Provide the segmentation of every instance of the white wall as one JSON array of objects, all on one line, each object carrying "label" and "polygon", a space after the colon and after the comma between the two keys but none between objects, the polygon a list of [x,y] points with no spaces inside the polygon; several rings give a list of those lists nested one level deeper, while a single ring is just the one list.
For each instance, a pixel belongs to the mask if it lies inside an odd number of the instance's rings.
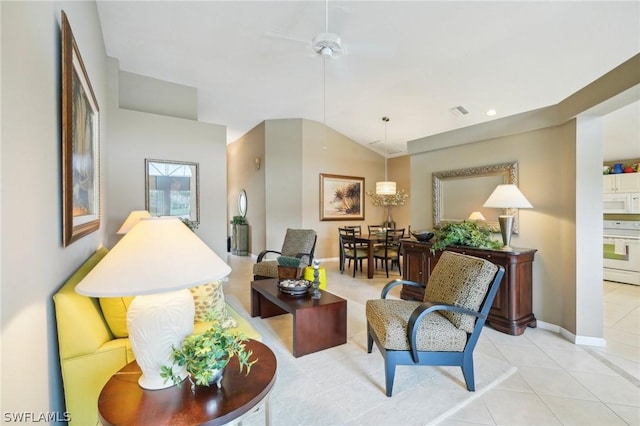
[{"label": "white wall", "polygon": [[[558,127],[523,133],[507,137],[498,137],[471,144],[411,155],[411,215],[416,228],[433,229],[432,172],[493,165],[517,161],[519,169],[519,188],[535,208],[519,211],[520,232],[511,239],[511,246],[537,249],[533,266],[533,311],[538,319],[555,324],[564,323],[563,302],[573,295],[563,295],[563,287],[570,283],[575,283],[575,270],[571,266],[575,261],[575,247],[568,243],[574,238],[571,228],[565,225],[574,223],[575,207],[574,199],[575,169],[571,157],[575,151],[574,144],[568,134],[573,126],[568,128]],[[500,234],[493,236],[500,241]],[[575,305],[572,300],[568,305]]]},{"label": "white wall", "polygon": [[150,113],[164,115],[192,120],[197,120],[197,89],[178,84],[123,71],[119,71],[119,104],[121,108]]},{"label": "white wall", "polygon": [[[365,177],[365,191],[375,191],[375,181],[382,180],[384,173],[383,157],[330,128],[326,128],[326,138],[322,123],[300,119],[266,120],[228,147],[230,192],[228,196],[230,216],[236,211],[237,192],[243,187],[248,190],[248,217],[251,235],[251,252],[255,255],[266,248],[277,250],[281,248],[283,237],[287,227],[299,227],[316,230],[318,237],[315,254],[319,259],[338,257],[337,227],[347,225],[362,225],[366,231],[368,224],[380,224],[383,217],[383,208],[372,206],[369,197],[365,195],[365,220],[333,221],[319,221],[319,174],[323,173]],[[255,169],[254,158],[264,155],[260,171]],[[408,180],[408,169],[396,175]],[[408,222],[408,214],[399,216]],[[402,161],[405,166],[409,161]]]},{"label": "white wall", "polygon": [[281,250],[284,236],[287,228],[306,228],[303,224],[302,214],[303,204],[303,191],[304,185],[302,179],[306,172],[303,168],[302,155],[302,119],[284,119],[282,120],[266,120],[265,125],[265,157],[263,166],[265,170],[265,183],[266,245],[266,249]]},{"label": "white wall", "polygon": [[[245,189],[247,196],[247,212],[246,219],[249,225],[249,252],[254,254],[258,253],[266,247],[266,228],[267,224],[265,184],[266,175],[265,158],[265,122],[262,122],[227,147],[227,193],[227,217],[229,221],[238,213],[238,196],[241,190]],[[255,161],[257,157],[261,165],[257,168]],[[231,225],[228,224],[228,234],[231,235]]]},{"label": "white wall", "polygon": [[145,196],[145,178],[144,159],[152,159],[191,162],[199,163],[200,224],[195,233],[223,259],[226,254],[226,128],[222,126],[134,111],[121,109],[111,115],[112,125],[110,132],[110,150],[108,160],[110,175],[108,186],[108,194],[110,202],[107,219],[109,241],[117,241],[115,233],[131,210],[144,210]]},{"label": "white wall", "polygon": [[602,268],[603,264],[602,245],[603,236],[602,221],[603,216],[602,193],[602,176],[598,169],[602,166],[603,136],[602,117],[578,117],[576,121],[576,149],[575,153],[576,163],[576,189],[575,194],[576,230],[583,230],[583,232],[577,232],[575,237],[576,247],[580,248],[576,257],[576,303],[576,328],[575,334],[579,336],[593,336],[592,330],[601,329],[603,324],[603,300],[602,287],[603,273]]},{"label": "white wall", "polygon": [[[520,234],[512,239],[514,245],[538,249],[533,268],[533,310],[538,319],[555,327],[576,342],[588,344],[602,344],[602,263],[601,252],[602,230],[602,176],[603,134],[602,117],[614,110],[637,101],[640,97],[640,55],[636,55],[589,85],[553,106],[409,142],[412,177],[411,212],[415,222],[420,221],[419,212],[431,210],[431,191],[427,188],[420,190],[418,182],[430,182],[430,173],[444,164],[451,169],[517,161],[520,165],[520,187],[535,208],[520,211]],[[428,217],[423,223],[433,225]]]},{"label": "white wall", "polygon": [[302,197],[303,201],[302,218],[303,227],[317,230],[318,237],[315,254],[317,258],[337,258],[339,254],[338,227],[349,225],[361,225],[366,232],[367,224],[380,224],[383,217],[383,209],[372,205],[369,198],[365,193],[363,205],[365,220],[327,221],[320,221],[320,177],[321,173],[361,177],[365,179],[364,191],[375,191],[375,183],[384,178],[384,158],[377,153],[355,142],[331,128],[326,128],[326,139],[322,123],[309,120],[303,120],[302,183]]},{"label": "white wall", "polygon": [[603,117],[603,131],[604,137],[603,157],[604,161],[612,161],[636,158],[640,158],[640,101],[637,101],[616,110],[608,114]]},{"label": "white wall", "polygon": [[[120,108],[116,100],[110,100],[110,126],[108,132],[110,150],[107,160],[110,178],[108,184],[107,193],[110,203],[106,216],[107,224],[107,246],[112,246],[120,239],[115,233],[131,210],[145,210],[145,178],[144,159],[149,159],[194,162],[199,164],[200,225],[195,233],[224,260],[226,253],[226,127],[218,125],[140,111],[147,103],[130,100],[127,105],[135,107],[136,111]],[[167,83],[170,90],[165,92],[163,82],[151,78],[155,102],[170,104],[180,91],[178,85]],[[109,72],[110,93],[116,96],[120,80],[126,81],[133,76],[135,82],[145,81],[145,77],[117,72],[117,62],[110,59]],[[138,99],[145,98],[146,92],[142,89],[149,86],[143,84],[138,93]],[[191,93],[190,88],[182,86],[184,92]],[[197,99],[193,96],[191,105],[197,104]],[[170,96],[159,96],[164,92]],[[170,112],[180,114],[180,110]]]},{"label": "white wall", "polygon": [[[68,277],[101,243],[105,234],[104,224],[97,231],[63,248],[62,243],[61,193],[60,36],[61,9],[65,9],[101,111],[101,194],[105,194],[108,175],[105,164],[109,144],[105,139],[105,130],[109,123],[106,111],[106,56],[95,2],[13,2],[1,1],[2,54],[1,99],[2,108],[1,171],[1,306],[1,410],[3,414],[10,412],[43,412],[63,410],[63,397],[58,359],[54,314],[51,296]],[[103,195],[101,210],[105,211],[108,202]]]},{"label": "white wall", "polygon": [[[64,397],[61,382],[52,295],[76,269],[101,245],[113,246],[117,228],[130,210],[144,208],[144,157],[200,162],[201,225],[196,233],[221,256],[226,250],[226,210],[225,127],[172,117],[118,109],[117,63],[114,78],[109,78],[108,70],[114,70],[114,64],[107,58],[95,2],[14,2],[0,1],[2,41],[1,109],[2,137],[0,141],[1,177],[0,207],[1,287],[1,385],[0,410],[5,421],[4,413],[64,411]],[[99,230],[63,248],[61,219],[60,12],[65,9],[100,107],[101,216],[102,222]],[[191,98],[196,103],[195,96],[186,93],[183,100]]]}]

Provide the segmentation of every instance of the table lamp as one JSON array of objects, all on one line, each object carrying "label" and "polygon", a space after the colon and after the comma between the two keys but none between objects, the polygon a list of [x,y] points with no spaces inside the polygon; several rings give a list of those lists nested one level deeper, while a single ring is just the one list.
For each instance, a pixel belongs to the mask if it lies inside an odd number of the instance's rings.
[{"label": "table lamp", "polygon": [[[511,209],[520,208],[532,208],[532,206],[515,184],[501,184],[496,187],[483,206],[489,208]],[[499,223],[504,246],[501,249],[505,251],[513,251],[509,245],[512,232],[513,221],[515,214],[504,214],[499,216]]]},{"label": "table lamp", "polygon": [[475,211],[471,213],[467,220],[476,222],[479,221],[486,221],[485,217],[483,216],[481,212],[477,211]]},{"label": "table lamp", "polygon": [[[141,218],[75,288],[78,293],[92,297],[109,297],[136,296],[127,311],[127,324],[131,346],[142,373],[138,383],[144,389],[160,389],[174,386],[171,381],[166,382],[160,375],[162,365],[171,365],[172,346],[180,346],[184,338],[193,333],[194,313],[194,302],[189,288],[220,279],[231,273],[231,268],[224,262],[177,217]],[[186,371],[180,371],[181,377],[186,377]]]}]

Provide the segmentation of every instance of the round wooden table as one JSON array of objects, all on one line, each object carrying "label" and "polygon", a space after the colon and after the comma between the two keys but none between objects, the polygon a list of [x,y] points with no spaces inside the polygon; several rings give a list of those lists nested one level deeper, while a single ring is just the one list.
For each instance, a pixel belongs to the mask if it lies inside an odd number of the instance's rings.
[{"label": "round wooden table", "polygon": [[255,340],[249,340],[246,345],[247,349],[253,351],[252,359],[258,360],[252,367],[248,377],[244,372],[240,373],[237,358],[233,357],[225,369],[221,390],[214,386],[196,386],[195,392],[191,392],[191,386],[188,380],[184,381],[181,387],[174,386],[158,390],[145,390],[137,384],[142,371],[134,360],[111,377],[101,391],[98,402],[99,420],[105,425],[222,425],[239,418],[264,402],[268,424],[268,403],[267,398],[275,382],[277,363],[274,353],[265,345]]}]

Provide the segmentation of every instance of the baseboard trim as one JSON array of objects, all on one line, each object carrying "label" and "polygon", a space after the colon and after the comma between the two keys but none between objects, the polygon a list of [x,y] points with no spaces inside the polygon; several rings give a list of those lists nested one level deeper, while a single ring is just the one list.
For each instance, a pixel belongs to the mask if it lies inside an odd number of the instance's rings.
[{"label": "baseboard trim", "polygon": [[554,332],[560,334],[562,337],[571,342],[578,345],[582,345],[600,347],[606,347],[606,339],[598,337],[582,336],[577,336],[571,332],[557,325],[538,320],[536,325],[540,328]]}]

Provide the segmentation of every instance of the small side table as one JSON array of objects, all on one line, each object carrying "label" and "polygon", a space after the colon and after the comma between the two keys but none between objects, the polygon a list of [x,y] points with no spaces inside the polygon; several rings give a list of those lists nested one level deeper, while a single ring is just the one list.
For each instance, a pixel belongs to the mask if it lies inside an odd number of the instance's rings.
[{"label": "small side table", "polygon": [[248,376],[240,372],[237,358],[232,358],[226,368],[222,382],[222,388],[199,386],[192,393],[190,383],[187,379],[180,388],[174,386],[159,390],[147,390],[140,387],[137,382],[142,372],[137,363],[133,361],[114,374],[104,386],[99,396],[98,407],[100,422],[105,425],[222,425],[241,418],[257,407],[264,405],[266,419],[265,423],[269,424],[268,396],[275,382],[277,363],[274,353],[263,343],[253,340],[248,340],[246,347],[253,352],[252,359],[258,359]]}]

